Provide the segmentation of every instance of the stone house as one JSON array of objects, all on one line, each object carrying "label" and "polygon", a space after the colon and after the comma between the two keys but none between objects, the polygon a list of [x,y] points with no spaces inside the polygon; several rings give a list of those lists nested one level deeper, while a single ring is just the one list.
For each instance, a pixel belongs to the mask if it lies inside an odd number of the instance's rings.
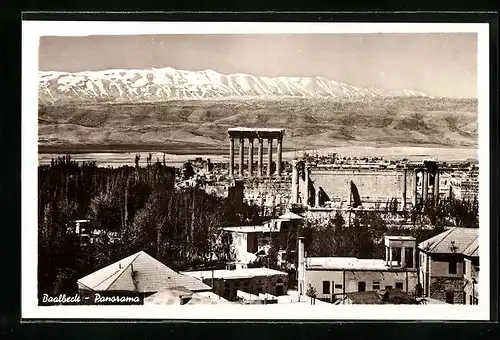
[{"label": "stone house", "polygon": [[136,253],[98,270],[82,278],[77,281],[78,289],[81,300],[84,304],[92,304],[96,302],[96,297],[100,296],[119,297],[138,297],[142,303],[143,299],[164,289],[181,288],[197,293],[211,291],[211,287],[196,279],[190,276],[177,273],[173,270],[143,251]]},{"label": "stone house", "polygon": [[478,228],[463,228],[453,227],[419,244],[419,279],[425,296],[452,304],[464,304],[478,300],[470,297],[478,294],[476,285],[473,280],[477,280],[477,276],[479,269],[478,242]]}]

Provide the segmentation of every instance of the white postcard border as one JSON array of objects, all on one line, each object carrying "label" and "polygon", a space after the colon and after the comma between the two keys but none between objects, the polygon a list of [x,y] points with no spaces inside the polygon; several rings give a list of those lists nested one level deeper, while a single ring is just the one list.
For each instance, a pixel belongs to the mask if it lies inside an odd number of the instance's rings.
[{"label": "white postcard border", "polygon": [[[22,319],[87,319],[180,319],[290,320],[488,320],[490,311],[489,304],[489,231],[489,197],[489,24],[456,23],[324,23],[186,22],[95,22],[23,21],[22,28],[22,239]],[[37,153],[38,135],[37,108],[38,49],[39,37],[46,35],[66,36],[148,34],[311,34],[334,33],[442,33],[446,32],[476,32],[478,36],[478,73],[479,149],[479,218],[482,229],[479,236],[481,267],[479,284],[481,295],[478,305],[442,305],[398,306],[384,305],[348,306],[288,304],[243,306],[239,305],[195,306],[37,306],[37,206],[38,188],[37,177],[38,157]]]}]

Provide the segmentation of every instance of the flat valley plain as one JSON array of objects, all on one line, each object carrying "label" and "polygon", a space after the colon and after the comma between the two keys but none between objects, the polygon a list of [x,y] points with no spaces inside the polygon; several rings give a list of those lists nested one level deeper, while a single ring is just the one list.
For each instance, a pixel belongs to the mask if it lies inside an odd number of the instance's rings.
[{"label": "flat valley plain", "polygon": [[38,113],[38,149],[41,159],[46,159],[49,154],[66,153],[107,153],[164,152],[179,160],[194,155],[211,155],[215,159],[226,156],[229,144],[227,128],[239,126],[259,128],[264,127],[285,128],[283,144],[286,159],[304,151],[321,153],[334,152],[348,156],[421,157],[436,157],[440,160],[477,159],[478,120],[477,99],[468,99],[412,97],[378,98],[362,100],[323,98],[293,98],[285,97],[277,99],[254,98],[187,100],[139,103],[73,103],[40,105]]}]

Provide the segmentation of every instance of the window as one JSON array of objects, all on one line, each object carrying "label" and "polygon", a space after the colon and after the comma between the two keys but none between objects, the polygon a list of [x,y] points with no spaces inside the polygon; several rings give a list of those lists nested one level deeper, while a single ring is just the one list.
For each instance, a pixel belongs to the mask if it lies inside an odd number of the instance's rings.
[{"label": "window", "polygon": [[457,262],[455,261],[450,261],[449,264],[449,274],[456,274],[457,272]]},{"label": "window", "polygon": [[379,290],[380,288],[380,282],[376,281],[373,281],[372,285],[372,289],[375,290]]},{"label": "window", "polygon": [[384,287],[386,288],[384,289],[389,290],[393,288],[391,287],[393,286],[389,285]]},{"label": "window", "polygon": [[396,282],[395,284],[395,288],[397,289],[401,289],[402,291],[403,287],[403,283],[401,282]]},{"label": "window", "polygon": [[[407,248],[406,248],[405,252],[405,256],[406,266],[412,268],[414,267],[413,249],[412,247],[411,247]],[[416,258],[415,260],[417,260]]]},{"label": "window", "polygon": [[323,294],[330,294],[330,281],[323,281]]},{"label": "window", "polygon": [[358,292],[362,292],[366,291],[366,283],[364,282],[358,282]]},{"label": "window", "polygon": [[335,289],[342,289],[343,285],[342,287],[342,284],[336,284],[335,287]]}]

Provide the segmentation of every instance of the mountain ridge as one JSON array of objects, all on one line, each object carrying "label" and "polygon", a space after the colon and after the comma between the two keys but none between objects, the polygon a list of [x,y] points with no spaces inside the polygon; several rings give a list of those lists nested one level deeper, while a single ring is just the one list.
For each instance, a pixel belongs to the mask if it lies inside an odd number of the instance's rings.
[{"label": "mountain ridge", "polygon": [[346,99],[350,100],[386,97],[419,97],[434,98],[422,92],[407,89],[397,90],[388,90],[364,86],[356,86],[319,76],[313,77],[268,77],[248,74],[244,73],[222,74],[210,69],[198,71],[177,70],[171,67],[146,69],[113,69],[98,71],[64,72],[60,71],[39,71],[38,90],[40,102],[44,104],[65,104],[73,102],[101,102],[120,103],[124,102],[135,103],[158,102],[173,100],[233,99],[244,98],[267,98],[271,99],[288,98],[331,98],[341,100]]},{"label": "mountain ridge", "polygon": [[288,98],[280,100],[181,100],[157,103],[113,103],[65,105],[40,105],[38,112],[38,126],[39,146],[78,149],[93,146],[100,150],[106,145],[149,146],[154,145],[158,148],[199,149],[215,148],[226,150],[228,141],[227,128],[241,126],[257,128],[262,127],[284,128],[287,132],[283,142],[283,148],[322,148],[354,143],[358,145],[429,145],[453,147],[477,147],[478,126],[477,121],[477,100],[463,99],[433,99],[424,97],[406,98],[380,98],[369,101],[351,100]]}]

